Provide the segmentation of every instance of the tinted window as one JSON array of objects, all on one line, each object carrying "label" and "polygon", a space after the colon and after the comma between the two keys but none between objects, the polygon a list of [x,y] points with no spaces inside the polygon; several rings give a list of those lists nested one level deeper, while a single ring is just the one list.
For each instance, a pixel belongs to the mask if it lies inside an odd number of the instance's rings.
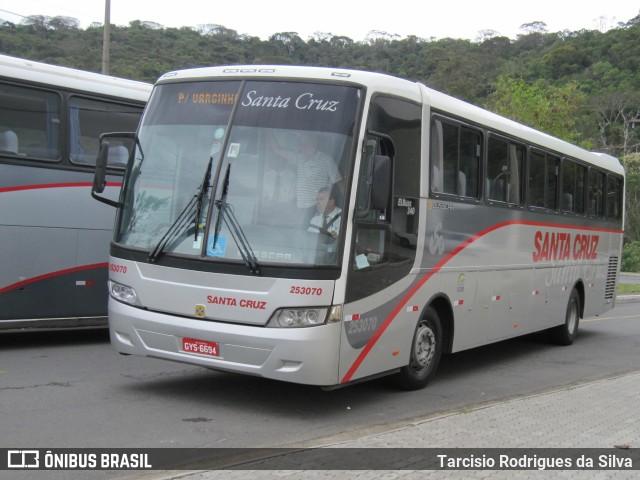
[{"label": "tinted window", "polygon": [[[75,163],[94,165],[99,147],[99,137],[102,133],[113,132],[132,132],[136,130],[142,111],[142,107],[131,106],[89,99],[75,97],[70,99],[69,108],[69,132],[70,158]],[[111,141],[110,146],[109,165],[125,167],[129,156],[130,144],[115,144]]]},{"label": "tinted window", "polygon": [[622,217],[622,181],[620,178],[609,175],[607,178],[607,218],[614,220],[620,220]]},{"label": "tinted window", "polygon": [[522,203],[522,179],[524,160],[524,148],[520,145],[515,144],[506,140],[493,137],[489,139],[487,159],[487,178],[486,185],[487,189],[486,196],[490,200],[517,205]]},{"label": "tinted window", "polygon": [[529,174],[529,202],[530,206],[544,208],[554,210],[557,208],[557,188],[558,158],[538,151],[531,151],[530,155]]},{"label": "tinted window", "polygon": [[581,214],[585,213],[586,174],[586,168],[570,160],[565,159],[563,162],[562,175],[562,207],[563,211]]},{"label": "tinted window", "polygon": [[588,198],[587,202],[588,213],[593,216],[600,217],[604,216],[604,202],[605,180],[605,174],[595,169],[590,169],[588,179]]},{"label": "tinted window", "polygon": [[33,158],[45,160],[57,160],[60,156],[60,137],[61,97],[56,94],[40,90],[0,84],[0,154],[25,158]]},{"label": "tinted window", "polygon": [[432,122],[431,135],[431,191],[435,193],[444,193],[463,197],[478,198],[479,194],[478,184],[480,165],[480,157],[482,137],[478,131],[464,126],[436,119]]}]

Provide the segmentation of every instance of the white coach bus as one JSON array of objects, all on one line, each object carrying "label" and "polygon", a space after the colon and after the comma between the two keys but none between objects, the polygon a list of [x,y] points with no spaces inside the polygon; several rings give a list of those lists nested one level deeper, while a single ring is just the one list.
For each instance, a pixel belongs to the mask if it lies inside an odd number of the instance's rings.
[{"label": "white coach bus", "polygon": [[[209,67],[168,73],[158,80],[138,131],[132,160],[125,174],[111,250],[109,320],[111,342],[118,351],[329,388],[393,372],[404,389],[423,388],[436,372],[441,355],[547,329],[559,344],[573,343],[581,316],[600,314],[614,306],[623,233],[624,170],[617,159],[582,149],[415,83],[381,74],[326,68],[281,66]],[[104,184],[99,167],[94,188],[97,196]],[[106,143],[97,162],[101,166],[110,148]]]},{"label": "white coach bus", "polygon": [[[0,55],[0,329],[18,329],[30,327],[48,327],[106,325],[109,240],[113,237],[114,210],[90,199],[100,133],[107,131],[127,131],[136,128],[153,85]],[[110,185],[108,195],[117,197],[130,146],[123,144],[113,150],[108,166]]]}]

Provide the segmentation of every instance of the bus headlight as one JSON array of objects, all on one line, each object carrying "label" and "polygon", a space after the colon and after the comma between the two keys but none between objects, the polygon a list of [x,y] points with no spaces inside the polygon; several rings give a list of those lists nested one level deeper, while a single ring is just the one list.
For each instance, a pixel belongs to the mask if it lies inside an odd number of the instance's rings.
[{"label": "bus headlight", "polygon": [[109,280],[108,285],[109,290],[109,294],[115,299],[123,303],[135,306],[142,306],[139,300],[136,292],[134,288]]},{"label": "bus headlight", "polygon": [[277,310],[272,316],[267,324],[267,327],[282,328],[288,328],[307,327],[321,325],[326,323],[328,310],[327,308],[286,308]]}]

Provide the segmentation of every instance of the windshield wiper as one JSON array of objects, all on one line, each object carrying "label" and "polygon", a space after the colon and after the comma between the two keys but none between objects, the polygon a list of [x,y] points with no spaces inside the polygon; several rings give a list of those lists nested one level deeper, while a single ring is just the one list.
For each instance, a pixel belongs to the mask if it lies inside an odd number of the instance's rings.
[{"label": "windshield wiper", "polygon": [[191,221],[193,215],[195,215],[195,236],[197,241],[199,222],[203,200],[209,185],[213,160],[213,156],[210,156],[203,180],[193,197],[181,212],[155,246],[148,256],[148,260],[152,262],[156,262],[158,258],[168,243],[178,234],[184,231],[186,227]]},{"label": "windshield wiper", "polygon": [[228,192],[231,164],[228,164],[223,183],[223,189],[220,199],[214,202],[219,211],[214,230],[213,249],[215,249],[219,236],[222,220],[226,224],[237,247],[240,255],[248,269],[255,275],[261,274],[259,265],[247,238],[235,215],[226,200]]},{"label": "windshield wiper", "polygon": [[227,167],[223,181],[222,191],[220,199],[214,202],[219,211],[219,212],[214,229],[214,235],[212,248],[215,250],[217,243],[222,222],[223,215],[222,214],[226,209],[226,200],[228,192],[231,164],[229,163]]},{"label": "windshield wiper", "polygon": [[196,212],[194,220],[194,226],[195,230],[194,237],[194,241],[197,241],[198,237],[199,225],[204,197],[209,187],[213,160],[213,156],[210,156],[210,158],[204,178],[202,183],[196,195]]}]

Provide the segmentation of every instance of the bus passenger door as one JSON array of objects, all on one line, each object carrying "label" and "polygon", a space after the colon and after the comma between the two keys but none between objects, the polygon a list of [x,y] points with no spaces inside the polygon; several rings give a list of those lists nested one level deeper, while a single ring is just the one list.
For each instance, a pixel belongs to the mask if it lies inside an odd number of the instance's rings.
[{"label": "bus passenger door", "polygon": [[[421,106],[394,98],[379,96],[372,100],[367,127],[369,132],[357,182],[357,199],[344,310],[343,337],[341,342],[340,373],[341,383],[397,368],[408,363],[408,351],[419,313],[402,312],[395,317],[394,310],[410,288],[414,277],[411,273],[416,257],[420,176],[420,148]],[[395,352],[406,347],[406,357]],[[390,171],[384,174],[385,164],[390,163]]]}]

